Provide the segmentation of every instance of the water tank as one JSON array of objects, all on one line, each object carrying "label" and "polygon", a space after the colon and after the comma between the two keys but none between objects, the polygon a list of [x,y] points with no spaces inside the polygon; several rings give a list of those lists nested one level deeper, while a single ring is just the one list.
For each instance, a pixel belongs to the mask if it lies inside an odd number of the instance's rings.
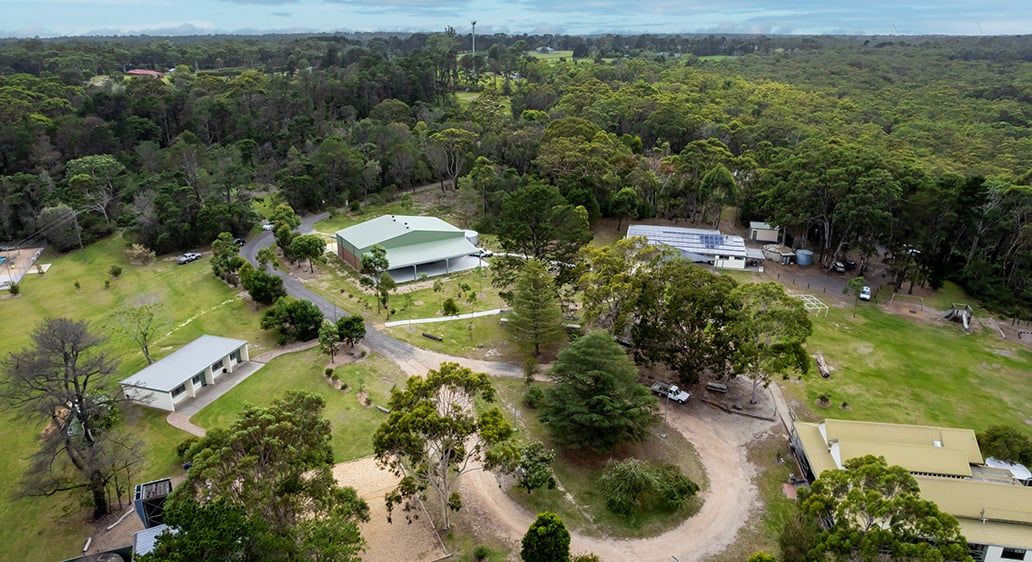
[{"label": "water tank", "polygon": [[473,230],[465,230],[465,237],[469,242],[475,246],[479,246],[479,235],[477,231]]},{"label": "water tank", "polygon": [[796,250],[796,261],[799,266],[808,266],[812,265],[813,261],[813,252],[809,250],[801,249]]}]

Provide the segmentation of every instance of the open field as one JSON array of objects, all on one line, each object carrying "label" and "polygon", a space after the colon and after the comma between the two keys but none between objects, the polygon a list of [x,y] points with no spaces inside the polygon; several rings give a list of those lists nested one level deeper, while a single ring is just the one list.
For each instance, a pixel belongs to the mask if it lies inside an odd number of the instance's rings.
[{"label": "open field", "polygon": [[[811,372],[804,381],[793,381],[783,384],[786,394],[800,403],[799,413],[809,418],[838,417],[849,419],[940,425],[969,428],[982,431],[991,423],[1025,427],[1029,424],[1027,390],[1032,374],[1032,349],[987,333],[968,335],[953,323],[926,323],[886,313],[874,305],[859,306],[856,319],[852,319],[852,306],[831,306],[828,316],[814,319],[814,333],[806,346],[811,353],[822,353],[834,371],[829,379],[822,379]],[[824,393],[830,396],[832,407],[821,409],[814,406],[817,396]],[[841,409],[842,402],[847,402],[848,411]]]},{"label": "open field", "polygon": [[[146,364],[142,354],[135,346],[117,334],[111,321],[113,311],[136,302],[142,297],[165,302],[164,312],[169,320],[168,332],[152,349],[157,359],[205,332],[250,340],[256,352],[274,345],[272,338],[258,329],[258,315],[251,304],[212,276],[207,258],[181,266],[163,256],[153,266],[131,266],[121,253],[127,241],[116,235],[87,247],[85,265],[79,251],[60,256],[47,250],[38,261],[53,264],[45,276],[29,275],[23,280],[21,296],[0,299],[4,337],[0,345],[0,354],[21,350],[29,343],[31,332],[41,319],[59,317],[90,320],[94,331],[110,338],[106,349],[121,360],[119,370],[108,379],[115,383]],[[88,515],[75,493],[59,494],[49,498],[9,500],[35,446],[38,428],[5,416],[0,419],[0,444],[5,452],[0,462],[0,554],[0,559],[60,560],[78,553],[89,534]],[[148,444],[139,482],[169,474],[176,467],[174,445],[187,436],[165,422],[163,413],[129,406],[124,417],[139,437]],[[110,279],[107,272],[112,264],[124,268],[119,279]],[[103,285],[109,278],[110,289]]]}]

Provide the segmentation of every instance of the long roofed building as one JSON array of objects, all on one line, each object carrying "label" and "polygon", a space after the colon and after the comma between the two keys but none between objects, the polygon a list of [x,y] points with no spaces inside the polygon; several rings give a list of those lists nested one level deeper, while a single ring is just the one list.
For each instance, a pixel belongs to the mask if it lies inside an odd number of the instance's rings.
[{"label": "long roofed building", "polygon": [[828,419],[821,423],[794,422],[791,443],[801,467],[811,481],[827,470],[841,469],[846,461],[867,455],[883,456],[888,464],[901,466],[913,474],[921,490],[921,496],[936,503],[942,511],[957,518],[976,562],[1032,561],[1032,487],[1023,485],[1011,470],[986,465],[973,430],[965,429]]}]

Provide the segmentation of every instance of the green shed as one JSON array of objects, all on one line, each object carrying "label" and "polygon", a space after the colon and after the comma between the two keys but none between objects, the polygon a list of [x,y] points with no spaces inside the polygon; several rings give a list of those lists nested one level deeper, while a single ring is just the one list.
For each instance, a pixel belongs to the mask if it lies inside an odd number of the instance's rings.
[{"label": "green shed", "polygon": [[477,236],[475,232],[464,231],[436,217],[397,215],[384,215],[377,218],[337,231],[336,235],[338,254],[340,258],[357,270],[361,268],[361,257],[375,245],[385,248],[390,271],[410,268],[413,279],[419,276],[421,266],[443,263],[443,272],[450,272],[453,260],[477,254],[478,250],[468,237]]}]

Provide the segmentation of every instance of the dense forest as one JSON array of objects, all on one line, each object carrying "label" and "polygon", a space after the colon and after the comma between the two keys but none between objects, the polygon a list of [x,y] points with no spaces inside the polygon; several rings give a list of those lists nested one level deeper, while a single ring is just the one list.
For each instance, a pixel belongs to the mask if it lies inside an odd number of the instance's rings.
[{"label": "dense forest", "polygon": [[[87,241],[120,229],[159,254],[204,245],[226,228],[241,236],[254,225],[253,198],[281,194],[299,213],[391,196],[399,190],[431,182],[455,186],[469,225],[490,233],[499,226],[503,196],[534,185],[553,185],[570,204],[582,205],[592,220],[604,216],[708,220],[718,226],[723,207],[737,206],[739,221],[764,220],[785,227],[787,243],[815,250],[824,264],[845,257],[861,261],[877,254],[891,261],[896,288],[954,280],[992,308],[1028,319],[1032,300],[1032,38],[697,36],[477,36],[477,54],[470,53],[471,36],[444,33],[228,37],[140,37],[0,40],[0,239],[15,244],[45,240],[62,250],[76,246],[79,227]],[[159,71],[163,76],[128,74],[140,70]]]}]

